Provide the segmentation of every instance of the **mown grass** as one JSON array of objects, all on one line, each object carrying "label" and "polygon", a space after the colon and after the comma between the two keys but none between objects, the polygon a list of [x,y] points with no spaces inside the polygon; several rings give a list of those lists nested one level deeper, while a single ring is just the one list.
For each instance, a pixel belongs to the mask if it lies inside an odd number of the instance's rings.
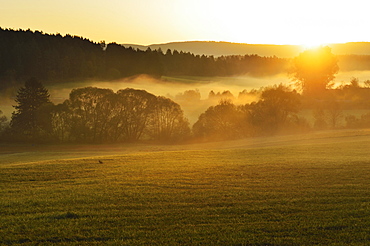
[{"label": "mown grass", "polygon": [[273,145],[264,147],[148,152],[75,159],[66,159],[0,166],[0,244],[7,245],[368,245],[370,240],[370,160],[368,153],[370,138],[353,138],[349,141],[342,141],[340,136],[337,142],[315,140],[299,145]]}]

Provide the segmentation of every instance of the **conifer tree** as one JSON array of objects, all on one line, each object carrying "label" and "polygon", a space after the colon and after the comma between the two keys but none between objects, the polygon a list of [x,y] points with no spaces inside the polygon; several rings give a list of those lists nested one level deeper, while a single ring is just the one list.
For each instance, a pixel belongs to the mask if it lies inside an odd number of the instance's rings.
[{"label": "conifer tree", "polygon": [[13,107],[17,110],[13,113],[10,125],[15,134],[25,139],[32,139],[39,135],[40,131],[42,131],[42,126],[38,118],[39,111],[41,107],[46,105],[51,102],[49,101],[50,96],[48,90],[35,78],[31,78],[25,82],[25,85],[18,90],[15,101],[18,105]]}]

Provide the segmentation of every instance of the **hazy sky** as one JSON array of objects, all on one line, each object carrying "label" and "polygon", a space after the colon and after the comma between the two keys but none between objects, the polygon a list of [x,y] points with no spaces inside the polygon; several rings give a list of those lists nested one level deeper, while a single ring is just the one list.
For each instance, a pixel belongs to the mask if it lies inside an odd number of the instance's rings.
[{"label": "hazy sky", "polygon": [[0,27],[4,28],[40,30],[49,33],[71,34],[85,37],[97,42],[104,40],[108,42],[143,44],[167,43],[168,42],[201,40],[272,44],[315,44],[337,42],[370,41],[370,35],[369,28],[370,20],[368,16],[369,2],[365,0],[340,1],[336,0],[212,0],[81,0],[0,0]]}]

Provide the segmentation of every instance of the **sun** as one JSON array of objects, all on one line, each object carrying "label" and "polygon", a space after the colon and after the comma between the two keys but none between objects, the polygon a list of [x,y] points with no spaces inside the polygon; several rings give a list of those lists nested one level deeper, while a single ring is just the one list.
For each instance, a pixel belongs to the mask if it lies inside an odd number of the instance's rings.
[{"label": "sun", "polygon": [[301,45],[304,50],[311,49],[315,49],[320,47],[323,46],[327,45],[327,43],[315,40],[308,40],[304,42]]},{"label": "sun", "polygon": [[305,45],[300,45],[302,46],[304,50],[309,50],[316,49],[324,45],[320,44],[303,44]]}]

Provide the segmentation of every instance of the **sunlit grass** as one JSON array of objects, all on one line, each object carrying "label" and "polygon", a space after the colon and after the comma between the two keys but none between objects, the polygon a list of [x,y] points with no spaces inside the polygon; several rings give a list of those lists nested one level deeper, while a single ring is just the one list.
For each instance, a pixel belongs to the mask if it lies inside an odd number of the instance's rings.
[{"label": "sunlit grass", "polygon": [[262,147],[244,148],[169,151],[134,153],[86,158],[34,162],[26,164],[0,166],[0,244],[9,245],[46,245],[50,244],[61,245],[310,245],[314,244],[331,245],[367,245],[370,241],[370,161],[368,157],[369,138],[357,138],[352,135],[350,141],[344,141],[348,134],[338,135],[336,143],[318,139],[299,145],[266,145]]}]

